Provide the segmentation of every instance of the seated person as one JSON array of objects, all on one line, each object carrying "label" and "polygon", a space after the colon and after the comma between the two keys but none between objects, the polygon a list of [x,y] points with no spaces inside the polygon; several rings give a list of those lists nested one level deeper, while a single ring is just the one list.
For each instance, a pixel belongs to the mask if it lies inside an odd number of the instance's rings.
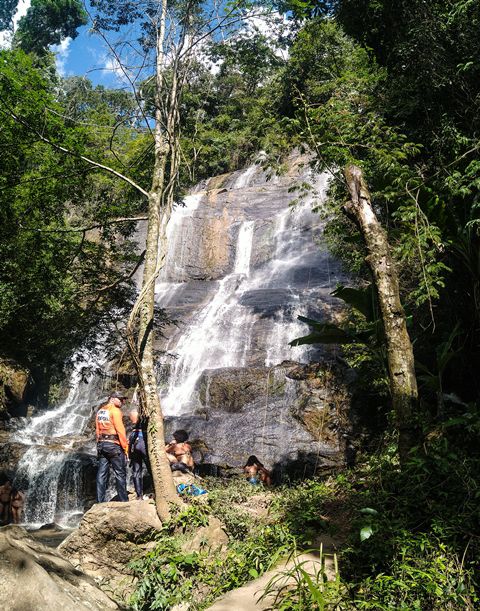
[{"label": "seated person", "polygon": [[187,442],[188,438],[188,433],[184,430],[178,430],[173,433],[173,439],[165,448],[172,471],[179,470],[185,472],[193,472],[194,467],[194,463],[192,455],[192,446]]},{"label": "seated person", "polygon": [[255,455],[251,455],[248,459],[243,469],[244,472],[249,482],[253,484],[257,484],[262,483],[267,486],[271,486],[271,474],[264,466]]}]

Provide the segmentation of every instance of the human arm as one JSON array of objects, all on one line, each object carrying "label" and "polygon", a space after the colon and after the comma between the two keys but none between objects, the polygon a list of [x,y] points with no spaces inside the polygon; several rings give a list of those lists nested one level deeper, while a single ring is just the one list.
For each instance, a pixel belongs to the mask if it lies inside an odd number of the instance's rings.
[{"label": "human arm", "polygon": [[112,422],[118,436],[121,447],[126,453],[128,450],[128,443],[122,417],[122,412],[118,409],[112,409],[111,413],[112,417]]},{"label": "human arm", "polygon": [[265,485],[270,486],[271,484],[271,475],[269,470],[268,470],[263,466],[259,468],[259,473],[260,481],[262,481]]}]

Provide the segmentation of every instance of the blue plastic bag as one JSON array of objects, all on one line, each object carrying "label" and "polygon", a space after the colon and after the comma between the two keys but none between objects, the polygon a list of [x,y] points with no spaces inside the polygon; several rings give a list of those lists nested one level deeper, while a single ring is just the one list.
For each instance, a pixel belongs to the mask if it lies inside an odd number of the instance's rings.
[{"label": "blue plastic bag", "polygon": [[207,493],[207,491],[194,484],[186,484],[182,483],[177,486],[177,491],[180,495],[199,496]]}]

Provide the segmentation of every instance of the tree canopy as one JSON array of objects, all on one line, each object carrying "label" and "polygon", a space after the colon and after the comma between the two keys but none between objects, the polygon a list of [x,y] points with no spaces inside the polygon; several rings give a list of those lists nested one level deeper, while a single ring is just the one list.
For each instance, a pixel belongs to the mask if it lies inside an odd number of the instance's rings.
[{"label": "tree canopy", "polygon": [[[38,138],[39,133],[78,152],[99,146],[106,149],[117,117],[108,107],[107,93],[88,86],[82,101],[73,95],[75,83],[67,83],[69,109],[61,104],[51,85],[22,51],[4,52],[0,54],[2,65],[0,79],[3,154],[0,163],[1,236],[0,241],[2,264],[0,275],[0,331],[3,352],[31,370],[39,386],[62,370],[75,348],[89,341],[92,328],[102,321],[109,323],[114,306],[123,310],[130,294],[128,285],[123,282],[124,266],[134,265],[136,258],[127,239],[133,225],[108,225],[108,220],[132,212],[132,202],[126,190],[120,191],[107,178],[96,175],[85,165],[79,165],[75,159]],[[128,97],[111,92],[122,100],[119,105],[128,113]],[[100,116],[103,122],[102,133],[93,127]],[[65,111],[70,113],[69,124],[63,121]],[[77,113],[71,112],[75,102]]]},{"label": "tree canopy", "polygon": [[15,33],[14,44],[28,53],[32,52],[42,56],[48,51],[49,46],[58,44],[67,37],[74,38],[78,35],[77,29],[87,23],[87,16],[80,0],[33,0],[25,16],[20,19]]},{"label": "tree canopy", "polygon": [[[103,40],[131,90],[103,88],[80,76],[65,79],[45,68],[50,46],[75,35],[86,20],[83,5],[75,0],[35,0],[15,33],[14,48],[0,53],[0,103],[2,150],[0,161],[0,338],[2,352],[30,369],[46,403],[50,379],[58,377],[78,347],[124,317],[135,296],[129,277],[141,259],[130,241],[137,218],[153,214],[166,221],[175,200],[200,179],[244,167],[260,152],[269,171],[282,171],[282,162],[293,149],[305,150],[314,169],[331,173],[324,231],[330,248],[351,276],[353,286],[337,288],[336,294],[352,306],[339,326],[303,319],[313,332],[299,341],[342,342],[344,360],[355,372],[354,399],[359,405],[359,449],[370,455],[369,480],[385,505],[376,525],[384,540],[346,552],[349,595],[359,607],[394,608],[407,571],[415,572],[419,556],[428,575],[447,547],[466,572],[446,568],[450,581],[441,592],[411,583],[401,591],[405,609],[448,608],[455,591],[456,603],[474,590],[478,600],[478,545],[474,533],[478,525],[478,466],[480,334],[480,177],[479,146],[480,88],[479,3],[474,1],[290,0],[276,4],[278,31],[245,26],[254,11],[264,10],[266,3],[235,4],[236,15],[223,38],[209,20],[218,18],[216,3],[173,3],[166,8],[163,2],[92,1],[92,31]],[[409,464],[399,470],[395,455],[398,439],[389,387],[384,325],[379,315],[364,237],[355,220],[344,212],[348,191],[343,169],[352,164],[361,169],[373,209],[385,232],[399,279],[399,291],[414,351],[419,398],[413,417],[420,437]],[[143,322],[134,317],[138,354],[145,350],[154,315],[152,302]],[[4,2],[0,9],[0,26],[10,28],[17,2]],[[143,283],[151,288],[161,251],[153,241],[150,274]],[[376,498],[359,483],[359,496],[370,504]],[[155,238],[164,250],[159,227]]]}]

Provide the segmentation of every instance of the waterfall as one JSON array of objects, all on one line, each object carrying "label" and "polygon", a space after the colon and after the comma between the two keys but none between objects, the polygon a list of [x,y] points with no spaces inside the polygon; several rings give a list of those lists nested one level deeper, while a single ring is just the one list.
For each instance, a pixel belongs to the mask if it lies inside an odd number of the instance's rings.
[{"label": "waterfall", "polygon": [[239,175],[235,181],[232,188],[235,189],[243,189],[249,185],[252,178],[256,173],[258,171],[258,167],[256,165],[252,165],[242,172],[241,171]]},{"label": "waterfall", "polygon": [[37,444],[49,439],[82,433],[88,421],[90,415],[86,410],[91,403],[91,389],[88,384],[84,383],[82,374],[83,370],[94,364],[89,360],[83,359],[77,362],[71,375],[69,394],[63,403],[55,409],[46,411],[42,414],[33,418],[23,429],[16,434],[16,439],[22,443]]},{"label": "waterfall", "polygon": [[[258,364],[266,366],[278,365],[285,359],[308,361],[309,347],[290,348],[289,342],[304,333],[306,327],[297,321],[298,314],[308,315],[310,306],[318,297],[318,273],[314,268],[322,264],[315,236],[321,222],[318,215],[311,212],[313,198],[325,193],[327,181],[325,174],[315,178],[313,193],[295,206],[291,206],[293,195],[273,200],[274,210],[272,216],[256,220],[257,209],[249,209],[248,193],[252,183],[263,184],[259,168],[255,165],[238,174],[231,183],[230,192],[242,190],[241,205],[247,218],[240,222],[235,245],[232,269],[217,281],[207,300],[193,314],[177,334],[167,342],[166,351],[177,356],[172,364],[168,387],[161,392],[164,410],[167,415],[176,415],[194,412],[199,407],[198,382],[204,370],[249,366],[255,358]],[[181,221],[175,220],[171,231],[172,241],[168,257],[180,256],[183,261],[184,244],[180,250],[175,246],[181,238],[175,235],[176,231],[186,231],[185,221],[188,216],[190,235],[197,222],[197,232],[202,223],[204,211],[202,193],[197,193],[191,211],[183,211]],[[263,263],[252,266],[252,254],[256,247],[257,222],[264,233],[266,257]],[[168,283],[162,282],[157,293],[157,303],[164,308],[175,301]],[[182,283],[173,283],[169,285],[182,297]],[[322,283],[327,270],[322,269]],[[188,247],[193,249],[195,244],[192,240]],[[265,225],[271,228],[266,233]],[[259,352],[263,355],[259,362]]]},{"label": "waterfall", "polygon": [[91,420],[92,408],[101,392],[99,387],[101,380],[97,378],[87,383],[83,376],[83,370],[93,365],[93,357],[77,361],[71,376],[69,393],[66,399],[59,407],[32,418],[23,429],[18,430],[12,440],[28,446],[17,466],[13,485],[26,492],[24,511],[24,523],[32,528],[45,524],[55,522],[62,526],[72,526],[80,517],[83,512],[85,499],[82,471],[86,461],[74,453],[75,447],[87,446],[84,454],[93,453],[93,438],[83,437]]},{"label": "waterfall", "polygon": [[249,221],[241,224],[239,231],[238,241],[236,251],[236,256],[234,268],[234,274],[240,274],[248,276],[250,271],[250,263],[253,239],[254,221]]},{"label": "waterfall", "polygon": [[202,191],[186,196],[181,204],[175,206],[170,219],[167,225],[167,240],[169,245],[165,263],[163,268],[159,275],[159,282],[167,280],[174,276],[185,280],[187,276],[185,269],[185,263],[186,257],[191,241],[191,233],[195,230],[190,222],[192,218],[193,212],[197,209],[204,194]]},{"label": "waterfall", "polygon": [[[316,177],[299,165],[272,180],[256,165],[224,177],[217,177],[202,184],[175,207],[167,227],[168,250],[164,266],[156,282],[156,302],[174,323],[165,326],[165,338],[157,336],[156,348],[162,355],[158,363],[163,378],[160,392],[166,416],[196,417],[200,439],[213,433],[212,454],[220,465],[225,455],[240,464],[247,443],[255,447],[272,462],[290,451],[289,435],[295,426],[296,443],[311,447],[311,436],[296,422],[291,425],[290,406],[295,400],[296,386],[278,366],[284,361],[308,362],[311,348],[288,346],[291,340],[305,333],[305,326],[296,320],[299,315],[315,317],[328,310],[333,278],[340,280],[341,276],[321,242],[322,220],[310,210],[325,194],[327,183],[326,175]],[[89,430],[93,408],[102,394],[102,381],[98,376],[86,382],[81,374],[95,363],[88,357],[74,366],[68,398],[58,407],[33,418],[12,437],[27,448],[17,467],[13,485],[26,492],[24,513],[26,525],[33,526],[54,522],[66,526],[75,526],[84,510],[87,484],[94,484],[94,434]],[[217,406],[223,401],[221,381],[231,379],[261,394],[267,388],[265,400],[258,395],[227,417]],[[292,186],[296,181],[313,183],[313,192],[298,202]],[[218,408],[208,421],[202,415],[211,402]],[[273,396],[268,395],[269,381],[282,391]],[[236,454],[232,457],[234,436]]]},{"label": "waterfall", "polygon": [[253,221],[241,223],[238,234],[234,271],[223,278],[218,284],[218,288],[210,302],[199,312],[193,324],[184,330],[175,348],[178,355],[170,378],[168,391],[163,400],[165,412],[171,414],[177,414],[185,411],[193,395],[196,383],[202,371],[211,367],[227,367],[244,364],[245,355],[243,334],[249,323],[249,312],[239,305],[237,295],[241,290],[241,285],[249,275],[254,226]]}]

